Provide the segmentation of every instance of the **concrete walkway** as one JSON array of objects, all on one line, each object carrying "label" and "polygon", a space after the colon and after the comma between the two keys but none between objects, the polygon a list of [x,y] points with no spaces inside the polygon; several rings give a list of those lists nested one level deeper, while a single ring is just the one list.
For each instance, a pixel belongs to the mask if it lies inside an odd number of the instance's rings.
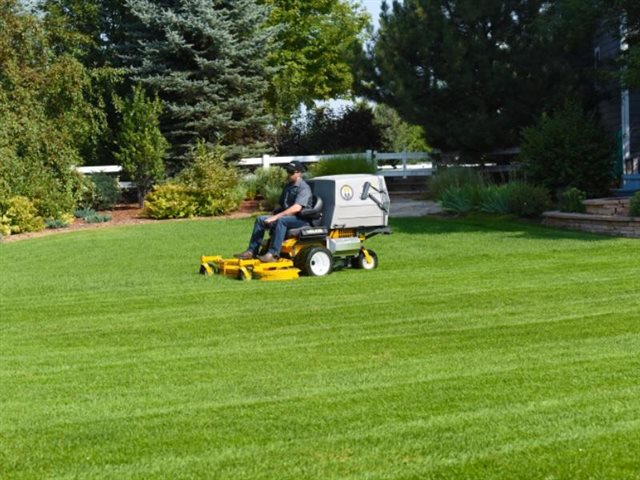
[{"label": "concrete walkway", "polygon": [[424,200],[403,199],[392,198],[391,202],[390,215],[391,218],[409,217],[419,217],[441,213],[442,209],[436,202]]}]

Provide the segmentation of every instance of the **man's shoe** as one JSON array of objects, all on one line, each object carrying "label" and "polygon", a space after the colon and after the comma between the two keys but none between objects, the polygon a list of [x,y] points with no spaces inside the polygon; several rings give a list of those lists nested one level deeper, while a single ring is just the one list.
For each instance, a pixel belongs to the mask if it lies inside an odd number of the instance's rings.
[{"label": "man's shoe", "polygon": [[266,254],[258,257],[258,261],[259,260],[264,263],[273,262],[277,260],[275,256],[272,253],[268,252]]},{"label": "man's shoe", "polygon": [[248,250],[246,251],[238,254],[234,254],[234,257],[241,260],[249,260],[254,258],[254,255],[252,251],[250,250]]}]

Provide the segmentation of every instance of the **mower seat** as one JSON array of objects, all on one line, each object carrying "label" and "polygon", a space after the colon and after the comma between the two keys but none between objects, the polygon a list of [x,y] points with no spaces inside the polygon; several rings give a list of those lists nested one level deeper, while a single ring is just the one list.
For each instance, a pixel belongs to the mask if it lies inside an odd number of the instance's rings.
[{"label": "mower seat", "polygon": [[[310,235],[321,235],[326,236],[326,229],[322,228],[323,232],[322,233],[318,227],[322,218],[323,202],[321,198],[314,195],[312,198],[312,207],[303,209],[298,215],[298,218],[307,221],[311,225],[288,230],[285,238],[298,238]],[[309,230],[308,235],[303,234],[304,230]]]},{"label": "mower seat", "polygon": [[306,239],[324,239],[328,234],[328,229],[324,227],[306,226],[288,230],[286,236],[287,239],[291,238]]}]

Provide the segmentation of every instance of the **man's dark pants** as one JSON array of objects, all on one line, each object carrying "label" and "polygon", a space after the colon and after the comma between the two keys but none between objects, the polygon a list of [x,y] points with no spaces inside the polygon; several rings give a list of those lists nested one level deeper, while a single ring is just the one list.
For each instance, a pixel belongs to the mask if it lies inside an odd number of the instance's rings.
[{"label": "man's dark pants", "polygon": [[271,243],[268,252],[277,257],[280,252],[281,246],[285,238],[287,230],[301,227],[309,225],[308,222],[299,219],[295,216],[285,216],[280,218],[275,222],[268,225],[263,221],[270,216],[260,216],[256,218],[248,250],[256,254],[263,240],[264,234],[267,230],[271,230]]}]

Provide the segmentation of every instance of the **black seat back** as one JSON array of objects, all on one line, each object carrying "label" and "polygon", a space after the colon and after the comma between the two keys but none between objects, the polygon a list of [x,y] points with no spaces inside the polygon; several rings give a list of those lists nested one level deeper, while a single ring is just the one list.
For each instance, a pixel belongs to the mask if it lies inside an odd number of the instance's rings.
[{"label": "black seat back", "polygon": [[321,198],[313,194],[312,201],[312,208],[305,208],[297,215],[301,219],[307,221],[313,226],[318,226],[320,223],[322,218],[323,202]]}]

